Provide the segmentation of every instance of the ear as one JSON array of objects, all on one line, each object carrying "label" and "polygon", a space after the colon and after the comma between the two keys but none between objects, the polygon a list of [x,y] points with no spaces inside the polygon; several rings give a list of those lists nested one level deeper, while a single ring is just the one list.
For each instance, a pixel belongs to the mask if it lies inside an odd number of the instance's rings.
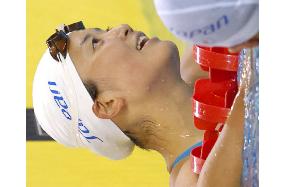
[{"label": "ear", "polygon": [[115,117],[122,109],[125,105],[125,102],[123,98],[111,98],[111,99],[104,101],[105,100],[96,99],[92,107],[92,109],[95,114],[98,118],[106,119],[110,119]]}]

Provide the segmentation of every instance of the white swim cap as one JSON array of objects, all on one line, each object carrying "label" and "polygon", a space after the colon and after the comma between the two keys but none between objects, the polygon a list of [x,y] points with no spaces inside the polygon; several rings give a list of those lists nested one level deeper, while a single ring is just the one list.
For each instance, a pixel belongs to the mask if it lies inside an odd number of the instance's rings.
[{"label": "white swim cap", "polygon": [[259,29],[259,4],[258,0],[155,0],[155,4],[158,14],[168,29],[179,38],[192,42],[195,44],[209,46],[214,46],[231,47],[244,42],[248,40],[255,35],[256,35]]},{"label": "white swim cap", "polygon": [[97,118],[92,110],[93,101],[83,84],[68,54],[66,58],[63,62],[58,62],[51,57],[48,50],[46,50],[37,68],[33,83],[33,104],[36,117],[42,128],[54,139],[58,142],[64,145],[74,147],[85,147],[103,156],[113,159],[121,159],[126,157],[133,151],[134,145],[130,139],[110,120]]}]

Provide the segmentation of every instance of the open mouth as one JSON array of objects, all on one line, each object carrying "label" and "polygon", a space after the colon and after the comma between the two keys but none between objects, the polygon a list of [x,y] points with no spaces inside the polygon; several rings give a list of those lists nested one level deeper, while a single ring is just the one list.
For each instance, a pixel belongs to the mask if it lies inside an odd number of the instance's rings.
[{"label": "open mouth", "polygon": [[138,50],[142,50],[144,46],[149,39],[144,33],[140,32],[139,32],[136,38],[136,49]]}]

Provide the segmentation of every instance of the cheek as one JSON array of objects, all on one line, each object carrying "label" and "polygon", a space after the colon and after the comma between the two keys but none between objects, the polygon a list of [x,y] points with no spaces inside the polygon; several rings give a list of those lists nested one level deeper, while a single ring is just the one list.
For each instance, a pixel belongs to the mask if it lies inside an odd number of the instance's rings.
[{"label": "cheek", "polygon": [[149,71],[147,67],[141,60],[142,59],[133,58],[129,58],[125,60],[124,61],[118,68],[117,75],[119,78],[120,76],[122,80],[121,82],[123,85],[129,89],[136,90],[140,90],[147,86],[147,81],[149,78]]},{"label": "cheek", "polygon": [[145,93],[149,87],[150,83],[153,78],[151,68],[152,70],[151,66],[147,66],[145,60],[144,61],[138,53],[138,55],[134,53],[129,55],[129,53],[122,56],[125,57],[118,60],[117,59],[117,64],[112,67],[114,67],[112,71],[115,77],[115,82],[119,85],[120,89],[123,89],[127,94],[131,95],[136,98],[140,95]]},{"label": "cheek", "polygon": [[175,67],[176,63],[180,61],[177,59],[178,53],[175,46],[170,43],[165,42],[157,45],[145,52],[141,53],[127,46],[118,44],[114,46],[106,46],[101,50],[96,62],[97,66],[92,68],[97,69],[99,75],[104,78],[112,82],[115,86],[136,98],[144,94],[154,85],[161,80],[165,80],[165,76],[172,76],[169,74],[177,74],[179,68]]},{"label": "cheek", "polygon": [[168,78],[173,78],[179,77],[179,55],[178,50],[176,46],[173,42],[161,42],[154,45],[148,50],[142,53],[138,52],[134,56],[129,55],[125,65],[127,70],[128,80],[129,84],[135,85],[136,89],[140,89],[140,91],[147,90],[153,85]]},{"label": "cheek", "polygon": [[92,67],[101,72],[97,73],[103,75],[108,79],[110,79],[116,82],[116,84],[122,87],[126,87],[130,88],[133,85],[139,85],[139,81],[143,80],[144,73],[147,72],[147,67],[146,69],[141,54],[137,51],[127,46],[119,44],[114,45],[107,45],[97,54],[96,61],[97,67]]}]

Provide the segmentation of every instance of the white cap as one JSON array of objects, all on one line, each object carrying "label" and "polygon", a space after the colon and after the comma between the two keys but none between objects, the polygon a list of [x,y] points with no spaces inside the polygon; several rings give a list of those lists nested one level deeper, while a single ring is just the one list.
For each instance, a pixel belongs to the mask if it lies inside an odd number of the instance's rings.
[{"label": "white cap", "polygon": [[214,46],[231,47],[244,42],[248,40],[255,35],[256,35],[259,29],[259,4],[258,0],[155,0],[155,4],[158,14],[167,28],[178,37],[184,40],[192,42],[195,44],[207,46]]},{"label": "white cap", "polygon": [[83,84],[68,54],[66,58],[63,62],[58,62],[53,59],[47,50],[46,50],[37,68],[33,83],[33,104],[36,117],[42,128],[54,139],[61,144],[72,147],[85,147],[95,152],[96,153],[111,159],[121,159],[126,157],[133,151],[134,145],[130,139],[110,120],[97,118],[92,110],[93,101]]}]

